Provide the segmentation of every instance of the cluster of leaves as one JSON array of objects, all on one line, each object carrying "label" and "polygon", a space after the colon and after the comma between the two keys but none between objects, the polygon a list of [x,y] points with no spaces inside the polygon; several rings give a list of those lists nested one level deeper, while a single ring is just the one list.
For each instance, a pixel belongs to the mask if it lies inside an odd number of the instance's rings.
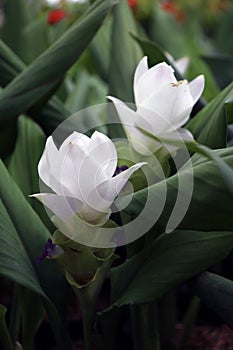
[{"label": "cluster of leaves", "polygon": [[[168,40],[174,32],[161,10],[156,6],[151,15],[151,33],[147,34],[143,27],[136,21],[126,1],[97,0],[70,26],[64,31],[63,22],[56,24],[56,28],[48,26],[42,15],[35,21],[36,11],[28,5],[26,0],[8,0],[6,4],[6,18],[0,42],[0,126],[0,152],[2,160],[0,164],[0,274],[16,283],[22,322],[22,343],[25,350],[32,348],[34,335],[46,311],[59,348],[65,350],[72,349],[72,343],[65,322],[65,309],[67,285],[63,276],[55,264],[47,262],[37,265],[35,260],[41,253],[48,238],[54,230],[42,206],[27,196],[39,191],[38,184],[37,164],[43,150],[46,137],[72,113],[89,105],[104,102],[107,93],[132,103],[132,81],[135,68],[143,54],[149,56],[151,66],[161,61],[169,62],[164,52],[155,41],[176,55]],[[132,256],[111,271],[111,304],[98,318],[103,337],[102,342],[103,348],[112,349],[115,318],[111,317],[124,305],[135,305],[155,302],[173,288],[217,263],[228,255],[233,247],[232,214],[232,186],[224,180],[233,178],[233,156],[231,142],[227,143],[227,138],[233,118],[233,84],[229,85],[221,92],[208,65],[195,54],[192,58],[190,74],[205,73],[207,78],[205,98],[212,101],[206,105],[202,100],[198,106],[200,110],[187,125],[198,142],[214,150],[210,157],[199,154],[192,155],[194,175],[194,189],[191,203],[185,216],[177,229],[171,233],[163,233],[177,196],[179,177],[175,175],[165,180],[167,188],[167,199],[165,207],[157,223],[141,242]],[[192,281],[196,293],[219,313],[225,322],[233,327],[233,312],[229,296],[233,294],[233,283],[219,276],[205,272]],[[125,213],[135,217],[142,210],[147,198],[147,188],[136,192]],[[13,348],[4,319],[6,310],[1,306],[0,321],[1,340],[7,350]],[[150,189],[159,202],[163,184],[153,184]],[[122,131],[116,128],[108,128],[110,137],[117,137]],[[187,174],[185,169],[180,175],[184,181]],[[215,155],[224,162],[216,164]],[[228,58],[228,67],[232,64],[232,59]],[[33,318],[29,310],[34,307]],[[170,28],[166,34],[163,28]],[[187,31],[186,41],[190,41]],[[156,208],[151,208],[152,216]],[[48,42],[49,35],[53,42]]]}]

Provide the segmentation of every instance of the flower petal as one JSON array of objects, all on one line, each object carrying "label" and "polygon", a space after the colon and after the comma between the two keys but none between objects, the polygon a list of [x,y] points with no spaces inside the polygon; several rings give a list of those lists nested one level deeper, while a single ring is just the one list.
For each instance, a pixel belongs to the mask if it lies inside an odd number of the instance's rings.
[{"label": "flower petal", "polygon": [[147,72],[149,68],[148,67],[148,57],[146,56],[144,56],[140,61],[136,68],[134,76],[134,92],[136,89],[136,87],[139,81],[143,75]]},{"label": "flower petal", "polygon": [[48,186],[56,192],[58,184],[52,173],[56,173],[58,164],[57,165],[58,155],[58,150],[54,144],[52,136],[49,136],[46,142],[45,148],[41,158],[38,165],[38,169],[39,175],[42,181]]},{"label": "flower petal", "polygon": [[190,61],[189,57],[183,57],[179,59],[174,62],[174,65],[178,72],[183,76],[185,73],[189,65]]},{"label": "flower petal", "polygon": [[[146,115],[144,119],[117,98],[112,97],[108,96],[109,99],[112,100],[117,111],[120,119],[128,138],[130,141],[134,149],[139,153],[145,155],[149,155],[156,150],[162,146],[153,140],[138,130],[136,126],[140,127],[150,132],[152,131],[152,127],[150,121],[146,121]],[[146,110],[146,112],[152,114],[151,121],[156,124],[155,112]],[[159,115],[158,120],[162,119]],[[168,123],[165,124],[168,125]],[[145,108],[144,111],[145,113]]]},{"label": "flower petal", "polygon": [[[102,181],[107,178],[107,176],[104,171],[105,170],[99,162],[97,156],[99,152],[103,152],[98,145],[95,149],[95,142],[85,135],[76,132],[61,145],[59,156],[61,161],[59,178],[63,191],[63,195],[76,197],[84,203],[90,191],[98,185]],[[114,168],[114,164],[110,165],[106,160],[105,164],[111,167]],[[109,156],[109,150],[107,153]]]},{"label": "flower petal", "polygon": [[173,130],[179,127],[185,123],[188,119],[193,106],[193,99],[189,90],[189,86],[186,80],[177,83],[167,84],[143,101],[141,105],[137,108],[137,113],[150,124],[153,129],[153,131],[156,135],[166,131]]},{"label": "flower petal", "polygon": [[204,89],[205,80],[204,75],[199,75],[198,77],[193,80],[189,83],[189,88],[194,101],[194,105],[196,103],[202,94],[202,93]]},{"label": "flower petal", "polygon": [[141,104],[144,99],[146,99],[152,94],[156,91],[159,91],[163,86],[167,84],[176,83],[177,81],[173,73],[174,71],[171,66],[168,65],[164,62],[156,65],[145,72],[141,77],[138,82],[135,86],[134,91],[135,98],[135,102],[137,106]]},{"label": "flower petal", "polygon": [[[122,189],[126,184],[131,175],[140,168],[147,163],[143,162],[142,162],[134,165],[128,169],[122,172],[118,175],[107,180],[98,185],[96,189],[90,193],[88,204],[95,209],[97,209],[103,211],[107,208],[109,208],[118,194],[119,194]],[[100,206],[101,204],[102,208]]]},{"label": "flower petal", "polygon": [[81,211],[83,204],[81,201],[76,198],[69,197],[65,197],[63,196],[50,193],[41,193],[37,194],[34,194],[29,197],[35,197],[57,216],[62,220],[66,220],[74,215],[78,214]]},{"label": "flower petal", "polygon": [[[183,147],[186,147],[185,144],[186,141],[193,141],[194,138],[193,137],[192,133],[188,130],[184,128],[180,128],[172,132],[166,133],[159,135],[159,136],[161,139],[163,146],[164,147],[171,153],[181,148],[182,148],[182,141],[183,143]],[[177,141],[181,142],[179,146],[171,143],[166,143],[166,140]],[[163,141],[164,138],[164,143]]]},{"label": "flower petal", "polygon": [[92,134],[90,143],[88,148],[88,152],[90,153],[97,163],[103,167],[103,171],[105,172],[108,177],[112,177],[115,171],[117,164],[117,152],[113,142],[105,135],[104,134],[97,131],[96,131]]}]

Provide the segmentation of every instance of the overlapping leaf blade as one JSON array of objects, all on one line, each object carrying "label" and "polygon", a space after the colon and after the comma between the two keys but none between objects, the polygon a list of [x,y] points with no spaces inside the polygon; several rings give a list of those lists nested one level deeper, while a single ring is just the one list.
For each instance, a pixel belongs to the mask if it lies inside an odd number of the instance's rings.
[{"label": "overlapping leaf blade", "polygon": [[205,303],[211,308],[233,329],[233,309],[232,305],[233,291],[233,281],[230,280],[223,277],[210,272],[203,272],[192,280],[190,284],[194,291],[201,299]]},{"label": "overlapping leaf blade", "polygon": [[60,82],[69,68],[73,65],[92,39],[111,8],[112,8],[114,1],[100,0],[93,4],[85,14],[56,42],[41,55],[9,84],[0,95],[0,121],[4,121],[8,122],[19,114],[29,109],[34,103],[47,94]]},{"label": "overlapping leaf blade", "polygon": [[[66,284],[64,279],[56,265],[50,262],[39,265],[35,265],[35,258],[40,255],[49,236],[50,236],[48,231],[21,192],[8,173],[2,162],[0,162],[0,196],[1,200],[0,205],[0,218],[1,222],[0,231],[0,236],[2,251],[0,258],[0,273],[18,283],[32,290],[43,297],[43,301],[48,312],[52,327],[54,328],[55,335],[59,341],[61,349],[70,349],[69,340],[66,334],[65,327],[61,327],[61,317],[64,310],[64,294],[66,290]],[[62,339],[62,332],[64,336]]]},{"label": "overlapping leaf blade", "polygon": [[121,306],[126,304],[145,303],[157,300],[168,291],[177,285],[213,265],[217,262],[225,257],[231,250],[233,246],[233,232],[216,231],[214,232],[183,231],[175,231],[172,233],[164,234],[154,241],[154,243],[139,254],[134,256],[123,264],[112,271],[112,296],[113,302],[112,306]]},{"label": "overlapping leaf blade", "polygon": [[198,142],[203,144],[211,148],[217,149],[218,148],[222,148],[226,146],[227,130],[227,119],[225,109],[225,104],[229,99],[232,95],[233,83],[228,86],[214,99],[191,120],[188,122],[187,127],[193,134],[195,138]]},{"label": "overlapping leaf blade", "polygon": [[[208,161],[203,157],[199,157],[197,162],[193,166],[194,186],[191,201],[186,213],[183,219],[179,225],[181,229],[208,230],[231,230],[233,223],[232,196],[218,168],[212,161]],[[156,198],[157,204],[156,208],[147,208],[151,210],[148,215],[156,216],[156,212],[163,203],[164,184],[167,188],[166,202],[162,213],[158,220],[155,224],[163,230],[165,230],[167,223],[176,202],[180,183],[189,183],[190,174],[189,170],[184,168],[179,171],[179,175],[175,175],[163,181],[149,187],[150,194]],[[132,216],[138,215],[144,207],[146,203],[148,190],[144,189],[135,193],[131,202],[125,211]],[[233,169],[233,163],[232,148],[215,152]],[[180,195],[186,196],[186,194],[181,192]]]}]

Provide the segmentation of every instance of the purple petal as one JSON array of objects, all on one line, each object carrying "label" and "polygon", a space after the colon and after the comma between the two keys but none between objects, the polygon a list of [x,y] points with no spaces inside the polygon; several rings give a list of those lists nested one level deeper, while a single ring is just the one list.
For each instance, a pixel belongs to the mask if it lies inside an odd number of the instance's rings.
[{"label": "purple petal", "polygon": [[53,243],[51,238],[49,238],[45,246],[42,254],[35,260],[37,264],[38,263],[39,263],[46,258],[53,258],[55,256],[59,255],[63,253],[63,249],[59,246]]}]

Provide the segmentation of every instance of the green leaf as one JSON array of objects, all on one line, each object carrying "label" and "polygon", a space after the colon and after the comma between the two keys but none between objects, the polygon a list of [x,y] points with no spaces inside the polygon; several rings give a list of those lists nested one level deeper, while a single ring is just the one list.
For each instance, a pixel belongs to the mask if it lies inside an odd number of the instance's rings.
[{"label": "green leaf", "polygon": [[34,18],[34,20],[29,23],[25,28],[23,34],[23,39],[26,41],[27,45],[27,55],[23,56],[25,57],[24,62],[28,64],[38,57],[41,53],[47,49],[49,45],[48,30],[49,29],[47,23],[46,18],[43,16],[39,16],[38,18]]},{"label": "green leaf", "polygon": [[5,316],[7,311],[7,308],[4,306],[0,304],[0,342],[5,350],[14,350],[14,347],[11,341],[8,329],[7,328],[5,320]]},{"label": "green leaf", "polygon": [[233,83],[232,83],[227,87],[216,97],[192,119],[188,123],[186,126],[192,133],[197,141],[211,148],[221,148],[226,147],[226,137],[227,123],[225,109],[225,103],[232,95],[233,87]]},{"label": "green leaf", "polygon": [[137,34],[137,29],[135,21],[126,0],[122,0],[113,10],[112,34],[111,39],[112,44],[110,61],[109,76],[109,85],[110,83],[109,91],[110,95],[114,96],[127,102],[133,102],[133,78],[135,69],[137,65],[142,57],[142,53],[138,44],[131,38],[131,33]]},{"label": "green leaf", "polygon": [[26,67],[22,60],[1,40],[0,41],[0,66],[2,74],[1,75],[0,80],[0,84],[3,88],[4,87],[18,74]]},{"label": "green leaf", "polygon": [[25,54],[28,48],[23,36],[24,29],[30,20],[30,16],[29,5],[26,0],[18,0],[17,2],[13,0],[8,0],[4,5],[4,10],[5,18],[3,30],[3,39],[13,50],[17,54],[23,59],[25,58]]},{"label": "green leaf", "polygon": [[233,246],[233,232],[209,232],[187,231],[174,231],[174,232],[162,235],[151,245],[139,254],[133,257],[112,271],[112,296],[113,302],[112,306],[121,306],[127,304],[147,303],[157,300],[171,289],[211,266],[225,257],[231,250]]},{"label": "green leaf", "polygon": [[205,77],[205,87],[202,96],[205,100],[210,101],[217,96],[220,91],[214,76],[207,64],[198,56],[192,56],[190,59],[190,63],[186,72],[185,77],[190,81],[196,78],[198,75],[203,74]]},{"label": "green leaf", "polygon": [[147,131],[139,127],[137,127],[137,129],[149,137],[159,142],[170,145],[177,146],[178,148],[187,147],[188,150],[192,152],[196,152],[201,155],[206,156],[209,160],[213,161],[218,168],[231,192],[233,193],[233,171],[215,152],[207,147],[199,144],[195,141],[190,141],[166,139],[161,139]]},{"label": "green leaf", "polygon": [[[42,109],[41,111],[34,111],[32,107],[28,114],[35,118],[47,133],[51,133],[64,119],[70,115],[70,113],[59,100],[54,96]],[[0,69],[1,73],[0,78],[0,84],[3,88],[8,84],[22,71],[26,68],[25,64],[17,57],[11,49],[4,44],[4,42],[0,40]],[[3,131],[3,137],[8,127],[10,132],[14,134],[12,125],[11,121],[10,125],[10,129],[8,125],[5,126],[3,122],[4,127]],[[1,136],[1,143],[6,147],[10,142],[6,143],[5,144]],[[7,134],[7,140],[12,139],[12,135],[10,138]]]},{"label": "green leaf", "polygon": [[[150,36],[154,42],[155,41],[161,46],[171,53],[174,57],[180,57],[184,55],[186,47],[187,29],[183,24],[177,22],[171,14],[167,13],[159,8],[159,4],[153,8],[151,15],[151,20],[149,24],[149,30]],[[189,41],[193,41],[191,37]],[[176,38],[174,41],[174,37]]]},{"label": "green leaf", "polygon": [[110,61],[110,44],[111,46],[110,38],[112,23],[111,18],[110,16],[104,23],[91,43],[89,47],[90,54],[92,58],[92,63],[94,67],[96,72],[98,72],[100,76],[103,80],[108,81],[108,73]]},{"label": "green leaf", "polygon": [[[134,72],[137,65],[142,57],[142,53],[140,47],[133,39],[130,33],[137,34],[137,27],[134,18],[126,0],[122,0],[113,10],[113,16],[111,40],[112,45],[111,48],[109,72],[109,95],[114,96],[127,102],[133,102],[133,82]],[[109,131],[110,137],[114,138],[119,136],[123,136],[124,132],[120,124],[114,124],[113,126],[109,126]],[[116,120],[118,120],[117,113],[116,116]]]},{"label": "green leaf", "polygon": [[31,205],[49,229],[54,231],[54,227],[49,219],[47,214],[42,204],[38,201],[33,200],[29,195],[40,192],[39,185],[38,171],[37,168],[39,160],[43,152],[45,143],[45,135],[39,126],[32,120],[22,115],[18,120],[18,134],[14,150],[10,157],[9,162],[8,169],[11,175]]},{"label": "green leaf", "polygon": [[56,337],[60,344],[61,349],[70,349],[69,339],[66,333],[65,326],[62,326],[61,321],[65,306],[64,304],[65,300],[66,284],[64,278],[59,271],[55,264],[43,262],[39,265],[35,263],[35,259],[41,254],[50,234],[21,192],[8,173],[2,162],[0,162],[0,219],[1,223],[0,228],[0,241],[2,249],[0,255],[0,274],[5,276],[33,291],[41,296],[47,312]]},{"label": "green leaf", "polygon": [[224,322],[233,330],[233,308],[232,304],[233,292],[233,281],[227,279],[221,276],[208,272],[203,272],[191,281],[190,285],[195,293],[199,296],[201,300],[205,303],[221,317]]},{"label": "green leaf", "polygon": [[[191,193],[190,204],[186,203],[187,195],[187,188],[190,189],[190,168],[182,167],[177,174],[135,193],[129,205],[123,210],[128,214],[134,217],[138,215],[146,205],[147,201],[148,191],[152,197],[156,199],[156,206],[152,208],[147,208],[149,221],[160,212],[161,205],[163,210],[157,221],[154,225],[164,231],[172,223],[168,221],[174,210],[174,206],[178,204],[178,208],[184,216],[180,216],[180,221],[176,222],[176,216],[172,218],[178,227],[183,229],[206,230],[231,230],[233,223],[233,213],[231,204],[232,200],[232,194],[227,187],[219,170],[219,169],[213,161],[209,161],[204,157],[196,157],[192,167],[193,175],[193,190],[191,187]],[[224,150],[214,151],[216,155],[220,156],[227,166],[227,171],[230,166],[230,173],[227,172],[226,177],[230,177],[232,183],[232,178],[231,174],[233,165],[232,147]],[[164,204],[164,193],[166,187],[166,201]],[[177,196],[179,192],[180,197],[179,202]]]},{"label": "green leaf", "polygon": [[233,57],[231,56],[225,55],[213,54],[211,55],[204,55],[201,57],[208,65],[214,75],[215,79],[217,82],[220,88],[223,89],[233,81]]},{"label": "green leaf", "polygon": [[[22,326],[22,344],[24,350],[29,350],[33,349],[34,341],[34,337],[36,332],[44,318],[45,312],[41,299],[38,295],[30,290],[20,286],[18,289],[19,293],[18,294],[18,300],[20,309],[20,313]],[[33,313],[30,311],[33,310]]]},{"label": "green leaf", "polygon": [[0,211],[1,225],[0,229],[1,233],[0,238],[1,244],[0,267],[0,274],[5,276],[23,285],[39,294],[45,298],[47,298],[43,291],[39,283],[31,261],[27,253],[27,249],[18,235],[15,226],[10,217],[6,209],[3,201],[1,199],[0,204]]},{"label": "green leaf", "polygon": [[[45,141],[45,136],[43,132],[39,126],[33,121],[25,116],[21,116],[18,120],[18,134],[17,139],[14,150],[10,158],[9,164],[8,168],[10,173],[21,190],[25,196],[29,196],[31,194],[39,192],[39,182],[37,168],[38,163],[44,149]],[[29,200],[32,206],[36,203],[30,197]]]},{"label": "green leaf", "polygon": [[112,6],[114,1],[100,0],[92,5],[86,13],[56,42],[21,73],[4,89],[0,95],[0,121],[9,122],[19,114],[26,111],[38,100],[53,90],[56,86],[63,78],[68,69],[73,65],[93,38]]},{"label": "green leaf", "polygon": [[144,53],[144,54],[148,56],[151,67],[152,66],[164,61],[165,62],[168,64],[170,64],[170,62],[166,55],[165,54],[165,50],[156,43],[148,39],[142,38],[138,36],[134,35],[131,36],[138,42]]}]

